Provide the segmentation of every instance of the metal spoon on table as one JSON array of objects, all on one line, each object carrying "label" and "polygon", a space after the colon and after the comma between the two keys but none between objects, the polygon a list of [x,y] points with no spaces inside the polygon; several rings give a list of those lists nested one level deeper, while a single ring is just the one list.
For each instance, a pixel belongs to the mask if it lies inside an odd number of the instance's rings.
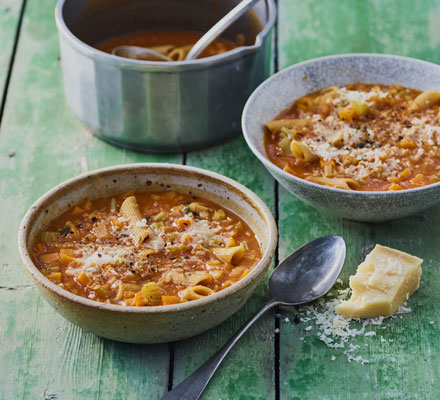
[{"label": "metal spoon on table", "polygon": [[195,400],[199,398],[208,383],[222,361],[235,344],[255,321],[270,309],[278,305],[286,305],[295,306],[304,304],[317,299],[329,291],[338,277],[343,266],[346,253],[345,241],[340,236],[323,236],[312,241],[299,248],[278,265],[271,275],[268,285],[272,298],[213,356],[203,365],[175,388],[164,396],[161,400]]},{"label": "metal spoon on table", "polygon": [[[185,61],[192,60],[198,57],[206,47],[226,30],[230,26],[250,9],[258,0],[243,0],[239,3],[204,34],[194,45],[186,56]],[[112,50],[112,54],[123,57],[135,59],[147,59],[152,57],[167,61],[173,61],[163,54],[151,49],[137,46],[117,46]]]}]

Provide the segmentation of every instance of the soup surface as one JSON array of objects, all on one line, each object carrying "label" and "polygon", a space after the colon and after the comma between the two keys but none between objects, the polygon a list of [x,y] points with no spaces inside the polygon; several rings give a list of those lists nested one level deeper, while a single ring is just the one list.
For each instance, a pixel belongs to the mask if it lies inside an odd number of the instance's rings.
[{"label": "soup surface", "polygon": [[210,201],[187,194],[170,192],[130,192],[117,196],[88,201],[67,211],[55,219],[38,235],[33,247],[33,260],[44,275],[62,288],[80,296],[106,303],[133,306],[150,306],[174,304],[203,298],[223,289],[245,277],[261,258],[260,246],[254,234],[244,221],[232,212]]},{"label": "soup surface", "polygon": [[312,93],[297,100],[272,121],[266,123],[265,141],[266,151],[270,160],[285,171],[306,180],[327,186],[350,190],[378,191],[397,190],[415,188],[440,181],[440,92],[424,92],[399,85],[352,84],[341,87],[331,87]]},{"label": "soup surface", "polygon": [[[180,61],[184,60],[187,54],[196,42],[202,37],[203,33],[188,31],[168,31],[152,30],[150,31],[140,31],[126,34],[110,38],[95,45],[99,50],[111,53],[115,47],[126,45],[144,47],[150,48],[169,57],[173,61]],[[198,58],[213,56],[233,49],[243,45],[245,40],[243,35],[238,35],[235,43],[222,38],[218,38],[211,43],[201,54]],[[145,60],[158,61],[152,58],[145,58]]]}]

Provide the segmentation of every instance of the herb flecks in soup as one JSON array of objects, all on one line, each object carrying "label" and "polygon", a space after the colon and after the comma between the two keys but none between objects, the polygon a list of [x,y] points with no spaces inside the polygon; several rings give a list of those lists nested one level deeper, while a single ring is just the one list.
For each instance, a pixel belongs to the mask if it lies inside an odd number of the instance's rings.
[{"label": "herb flecks in soup", "polygon": [[[140,31],[113,37],[96,44],[96,48],[105,52],[112,53],[113,49],[119,46],[136,46],[150,48],[168,57],[173,61],[183,61],[190,50],[203,34],[198,32],[184,31],[157,31]],[[211,43],[201,54],[198,58],[202,58],[217,55],[244,45],[245,40],[243,35],[238,35],[235,43],[222,38],[218,38]],[[157,61],[152,58],[147,58],[144,60]]]},{"label": "herb flecks in soup", "polygon": [[267,153],[271,161],[287,172],[312,182],[332,187],[350,190],[379,191],[408,189],[426,185],[440,181],[440,92],[423,92],[398,85],[351,84],[344,87],[331,87],[317,91],[299,99],[272,121],[266,122],[265,144]]},{"label": "herb flecks in soup", "polygon": [[204,298],[229,286],[245,277],[261,258],[259,243],[254,234],[244,221],[232,212],[210,201],[187,194],[171,192],[129,192],[119,196],[103,198],[86,202],[67,211],[49,224],[38,236],[33,247],[33,260],[44,275],[62,288],[80,296],[111,304],[134,306],[150,306],[174,304]]}]

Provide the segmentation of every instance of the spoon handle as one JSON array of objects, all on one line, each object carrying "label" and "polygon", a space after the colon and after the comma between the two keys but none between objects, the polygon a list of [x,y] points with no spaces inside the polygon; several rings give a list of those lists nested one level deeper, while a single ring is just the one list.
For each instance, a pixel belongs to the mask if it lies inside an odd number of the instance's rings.
[{"label": "spoon handle", "polygon": [[209,382],[211,378],[227,354],[248,329],[256,321],[266,312],[275,306],[280,304],[280,302],[271,299],[253,317],[249,319],[223,347],[204,364],[191,375],[163,397],[162,400],[197,400],[200,396]]},{"label": "spoon handle", "polygon": [[197,42],[186,56],[185,60],[190,60],[194,59],[215,39],[255,4],[259,0],[243,0],[237,5],[223,17],[204,34]]}]

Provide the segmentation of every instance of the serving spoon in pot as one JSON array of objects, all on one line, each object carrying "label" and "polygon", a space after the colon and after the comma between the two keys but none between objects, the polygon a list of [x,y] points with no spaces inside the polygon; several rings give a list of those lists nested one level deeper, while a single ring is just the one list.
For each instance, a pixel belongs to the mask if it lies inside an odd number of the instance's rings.
[{"label": "serving spoon in pot", "polygon": [[[231,10],[206,32],[195,44],[187,54],[184,61],[192,60],[198,57],[206,47],[226,30],[230,26],[249,10],[258,0],[242,0]],[[134,59],[146,59],[156,58],[160,61],[174,61],[165,55],[149,48],[135,46],[123,45],[115,47],[112,51],[113,55]]]},{"label": "serving spoon in pot", "polygon": [[194,400],[198,399],[220,364],[232,348],[254,322],[270,309],[279,305],[296,306],[308,303],[322,297],[331,289],[339,275],[344,263],[346,252],[345,242],[342,237],[330,235],[318,238],[300,247],[277,266],[270,277],[268,285],[269,291],[273,298],[266,303],[221,349],[196,371],[163,397],[162,400]]}]

